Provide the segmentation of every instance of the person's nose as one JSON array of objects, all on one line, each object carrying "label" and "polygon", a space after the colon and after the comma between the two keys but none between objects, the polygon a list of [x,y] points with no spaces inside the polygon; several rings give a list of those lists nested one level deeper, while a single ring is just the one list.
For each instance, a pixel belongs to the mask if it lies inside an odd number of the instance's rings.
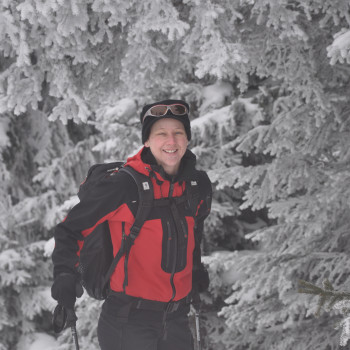
[{"label": "person's nose", "polygon": [[169,144],[175,144],[176,142],[176,138],[174,134],[170,133],[168,136],[168,140],[167,140]]}]

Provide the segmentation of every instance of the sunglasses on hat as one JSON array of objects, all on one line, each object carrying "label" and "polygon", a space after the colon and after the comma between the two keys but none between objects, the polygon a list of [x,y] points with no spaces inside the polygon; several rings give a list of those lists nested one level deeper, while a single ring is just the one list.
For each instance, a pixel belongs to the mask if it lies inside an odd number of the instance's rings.
[{"label": "sunglasses on hat", "polygon": [[157,105],[153,106],[148,110],[147,111],[144,116],[142,122],[143,123],[146,117],[149,116],[157,117],[161,117],[167,114],[168,110],[170,110],[173,115],[177,116],[181,116],[189,113],[188,112],[187,107],[181,104],[173,104],[171,105]]}]

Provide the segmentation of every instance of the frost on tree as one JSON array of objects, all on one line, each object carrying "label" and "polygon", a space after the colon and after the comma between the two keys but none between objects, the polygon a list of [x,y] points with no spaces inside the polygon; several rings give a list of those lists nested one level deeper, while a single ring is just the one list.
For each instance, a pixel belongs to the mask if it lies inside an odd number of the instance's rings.
[{"label": "frost on tree", "polygon": [[[349,4],[347,0],[298,1],[244,0],[123,1],[89,0],[13,1],[5,0],[0,3],[0,206],[0,304],[4,306],[0,316],[0,349],[15,346],[21,335],[47,333],[53,307],[50,303],[51,267],[48,244],[54,228],[76,201],[76,192],[90,165],[96,162],[123,160],[141,146],[138,116],[144,103],[170,97],[183,98],[190,104],[193,129],[192,147],[198,158],[199,167],[208,170],[214,187],[213,211],[206,224],[203,250],[211,278],[210,292],[203,296],[206,316],[206,348],[215,343],[215,349],[337,349],[342,330],[333,330],[333,324],[342,320],[341,315],[322,314],[318,320],[312,317],[312,301],[297,294],[297,280],[303,279],[318,285],[327,277],[337,291],[349,283],[349,156]],[[78,305],[78,329],[84,349],[97,348],[96,325],[100,305],[83,298]],[[69,331],[58,339],[63,349],[70,340]],[[344,318],[345,339],[349,321]]]}]

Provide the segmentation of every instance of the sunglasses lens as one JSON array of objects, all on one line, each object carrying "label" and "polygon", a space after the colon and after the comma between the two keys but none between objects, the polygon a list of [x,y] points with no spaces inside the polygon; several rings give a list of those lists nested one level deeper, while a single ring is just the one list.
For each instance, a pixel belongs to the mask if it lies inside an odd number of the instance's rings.
[{"label": "sunglasses lens", "polygon": [[162,116],[166,114],[167,110],[167,106],[163,105],[157,105],[159,106],[155,106],[150,109],[150,111],[151,115],[155,116],[159,117],[157,116]]},{"label": "sunglasses lens", "polygon": [[183,115],[187,113],[187,110],[185,106],[178,104],[177,104],[170,106],[170,108],[171,112],[175,115]]},{"label": "sunglasses lens", "polygon": [[143,118],[143,122],[147,116],[161,117],[162,116],[166,115],[166,114],[169,108],[173,115],[177,115],[181,116],[187,114],[188,112],[187,108],[184,105],[180,104],[175,104],[171,105],[157,105],[150,108],[145,114]]}]

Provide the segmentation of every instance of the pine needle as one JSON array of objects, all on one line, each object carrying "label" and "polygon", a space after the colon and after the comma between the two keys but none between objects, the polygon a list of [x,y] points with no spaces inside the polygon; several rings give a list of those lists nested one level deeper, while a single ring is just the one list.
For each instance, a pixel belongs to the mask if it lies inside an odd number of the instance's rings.
[{"label": "pine needle", "polygon": [[321,310],[326,304],[328,302],[327,310],[332,309],[335,304],[340,301],[345,300],[350,300],[350,293],[344,292],[335,291],[331,283],[327,279],[323,281],[323,288],[317,286],[307,281],[303,280],[299,280],[298,293],[310,294],[319,296],[317,307],[315,314],[317,318],[320,314]]}]

